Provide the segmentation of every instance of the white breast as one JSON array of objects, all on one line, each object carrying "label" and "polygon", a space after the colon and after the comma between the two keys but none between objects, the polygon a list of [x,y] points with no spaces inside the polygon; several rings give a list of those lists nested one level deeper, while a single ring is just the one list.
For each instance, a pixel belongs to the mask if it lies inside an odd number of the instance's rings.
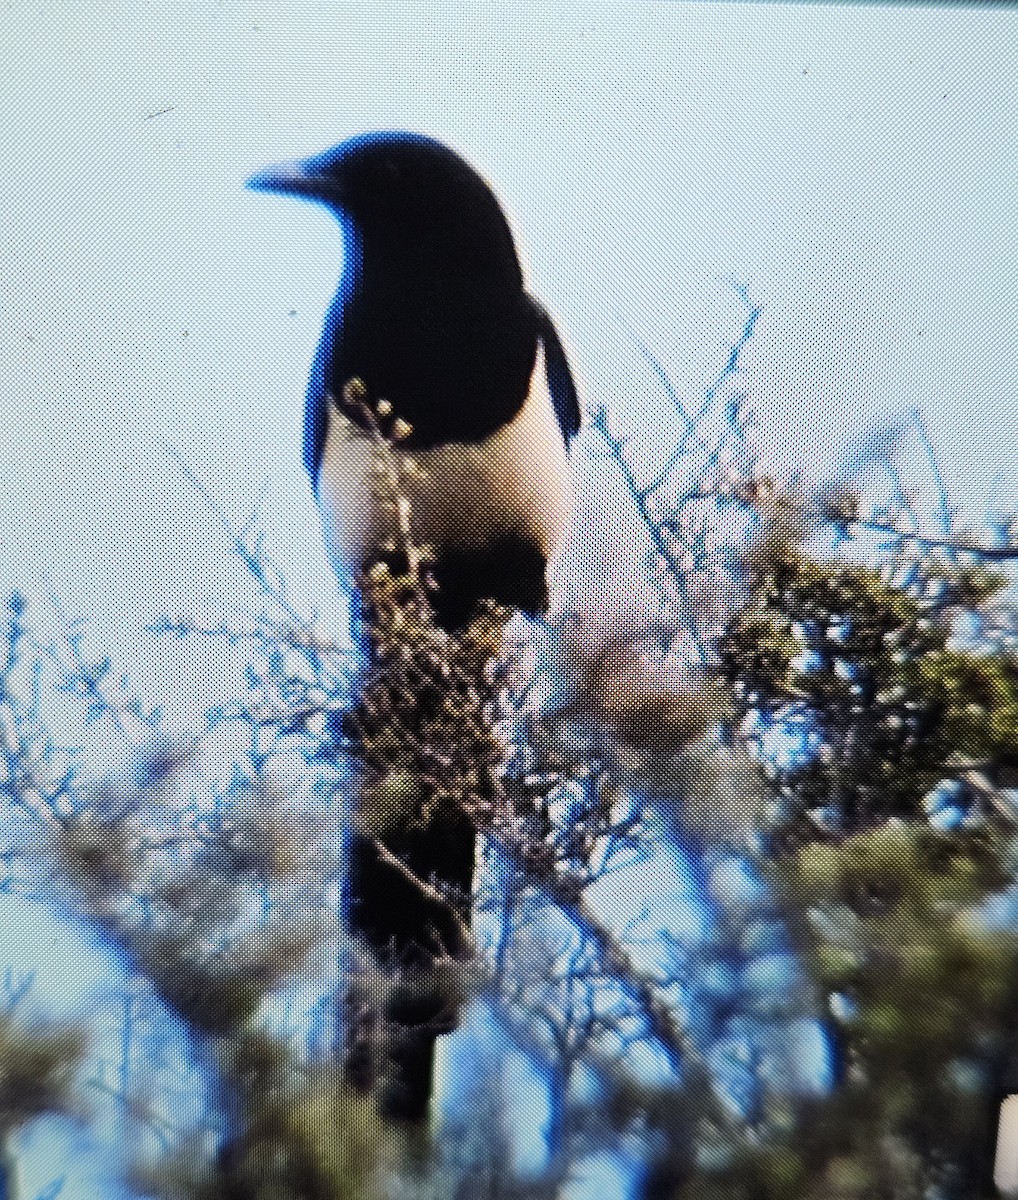
[{"label": "white breast", "polygon": [[[568,457],[548,389],[543,350],[539,348],[527,401],[517,417],[480,444],[450,443],[413,454],[424,478],[408,489],[412,508],[412,531],[419,544],[430,544],[439,555],[445,546],[480,546],[500,535],[515,533],[535,542],[551,563],[561,551],[569,534],[573,507],[573,483]],[[391,531],[384,520],[374,491],[372,448],[363,433],[332,406],[318,481],[318,497],[326,549],[335,572],[346,585],[351,584],[369,557]]]}]

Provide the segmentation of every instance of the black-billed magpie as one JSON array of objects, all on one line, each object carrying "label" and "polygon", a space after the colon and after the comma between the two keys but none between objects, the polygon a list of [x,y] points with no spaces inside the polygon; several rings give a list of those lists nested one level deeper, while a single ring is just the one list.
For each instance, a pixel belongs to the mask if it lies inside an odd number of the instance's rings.
[{"label": "black-billed magpie", "polygon": [[344,235],[345,269],[328,314],[306,393],[303,457],[318,499],[329,557],[341,580],[351,586],[384,535],[372,493],[370,445],[356,433],[364,420],[344,402],[344,384],[361,378],[373,400],[385,399],[412,430],[404,445],[423,469],[423,480],[411,496],[414,537],[433,548],[438,588],[434,604],[439,621],[449,629],[462,625],[482,596],[537,614],[547,605],[546,568],[568,533],[572,495],[567,450],[580,425],[580,409],[566,356],[548,312],[526,292],[509,224],[490,186],[460,156],[432,138],[404,132],[381,132],[355,137],[315,157],[266,169],[251,178],[249,187],[317,200],[337,213]]},{"label": "black-billed magpie", "polygon": [[[354,138],[310,159],[267,169],[248,181],[253,188],[312,199],[334,210],[344,233],[345,265],[313,365],[305,401],[304,460],[318,499],[329,556],[340,579],[350,588],[388,533],[375,495],[373,450],[365,434],[364,413],[349,401],[345,384],[359,378],[373,401],[384,399],[412,431],[402,444],[423,470],[411,496],[413,536],[432,548],[437,591],[432,599],[438,621],[451,631],[463,625],[482,596],[537,614],[547,607],[546,570],[568,533],[573,499],[567,448],[581,425],[576,392],[562,345],[547,311],[527,293],[509,225],[490,187],[462,158],[435,140],[411,133],[385,131]],[[451,905],[437,904],[380,856],[374,839],[354,830],[349,845],[349,925],[388,965],[421,967],[425,979],[436,939],[456,951]],[[425,984],[422,991],[389,997],[384,1014],[390,1026],[383,1108],[392,1117],[420,1121],[428,1111],[435,1037],[456,1022],[447,996]],[[470,897],[474,865],[474,830],[463,814],[451,813],[387,845],[420,878],[455,896]]]}]

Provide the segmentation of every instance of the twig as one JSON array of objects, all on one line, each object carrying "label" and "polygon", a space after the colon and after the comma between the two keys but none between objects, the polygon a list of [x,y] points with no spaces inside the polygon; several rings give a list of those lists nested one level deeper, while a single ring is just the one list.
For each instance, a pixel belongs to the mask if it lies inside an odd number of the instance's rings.
[{"label": "twig", "polygon": [[459,915],[447,896],[422,879],[401,859],[390,851],[378,837],[372,837],[370,841],[371,846],[383,863],[399,872],[403,878],[421,893],[428,900],[445,908],[453,920],[464,945],[472,956],[476,950],[476,944],[471,930]]}]

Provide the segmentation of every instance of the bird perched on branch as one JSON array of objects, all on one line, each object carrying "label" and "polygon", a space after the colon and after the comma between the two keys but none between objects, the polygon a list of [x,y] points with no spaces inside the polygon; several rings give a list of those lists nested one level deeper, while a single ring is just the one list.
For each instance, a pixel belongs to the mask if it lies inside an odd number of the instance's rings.
[{"label": "bird perched on branch", "polygon": [[580,409],[566,356],[549,313],[526,291],[510,227],[496,197],[484,179],[458,155],[433,139],[400,131],[358,136],[315,157],[269,168],[248,181],[252,188],[306,198],[324,204],[339,217],[346,259],[342,279],[327,316],[305,397],[304,460],[318,499],[329,557],[339,577],[351,587],[384,534],[372,493],[371,454],[359,413],[344,402],[344,387],[353,377],[362,380],[371,398],[384,400],[411,431],[401,444],[423,470],[411,499],[416,539],[433,548],[437,618],[449,629],[462,625],[482,596],[537,614],[547,606],[546,569],[567,535],[573,499],[567,447],[580,426]]},{"label": "bird perched on branch", "polygon": [[[324,203],[340,219],[346,256],[341,283],[327,315],[306,393],[303,456],[320,508],[327,550],[336,573],[352,592],[366,564],[377,560],[388,529],[377,498],[377,462],[361,401],[365,392],[401,429],[400,448],[421,468],[409,495],[414,541],[430,547],[435,619],[448,631],[461,629],[482,597],[536,614],[547,608],[547,568],[565,541],[573,509],[568,448],[581,423],[577,395],[563,348],[547,310],[527,293],[509,224],[491,188],[465,160],[435,140],[411,133],[383,132],[356,137],[317,156],[263,170],[248,182],[254,188]],[[399,973],[410,962],[426,977],[427,958],[437,937],[448,954],[464,896],[469,904],[474,864],[474,833],[462,813],[450,812],[387,840],[355,829],[350,847],[349,922],[381,962]],[[420,1121],[428,1109],[435,1037],[454,1023],[447,998],[425,984],[386,1001],[388,1080],[381,1106],[392,1117]],[[443,915],[441,895],[456,897]]]}]

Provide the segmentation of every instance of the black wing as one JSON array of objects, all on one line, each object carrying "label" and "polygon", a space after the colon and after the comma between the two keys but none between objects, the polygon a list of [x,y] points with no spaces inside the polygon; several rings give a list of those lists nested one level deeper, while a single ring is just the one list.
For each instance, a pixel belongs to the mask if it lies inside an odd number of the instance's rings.
[{"label": "black wing", "polygon": [[567,445],[579,430],[581,422],[581,413],[572,374],[562,345],[552,320],[546,309],[532,297],[527,296],[536,318],[538,333],[544,346],[546,368],[550,394],[562,435]]},{"label": "black wing", "polygon": [[329,394],[330,372],[334,343],[342,334],[342,314],[343,308],[341,297],[337,296],[331,303],[311,368],[305,395],[302,454],[304,464],[316,493],[319,470],[329,423],[329,404],[336,399]]}]

